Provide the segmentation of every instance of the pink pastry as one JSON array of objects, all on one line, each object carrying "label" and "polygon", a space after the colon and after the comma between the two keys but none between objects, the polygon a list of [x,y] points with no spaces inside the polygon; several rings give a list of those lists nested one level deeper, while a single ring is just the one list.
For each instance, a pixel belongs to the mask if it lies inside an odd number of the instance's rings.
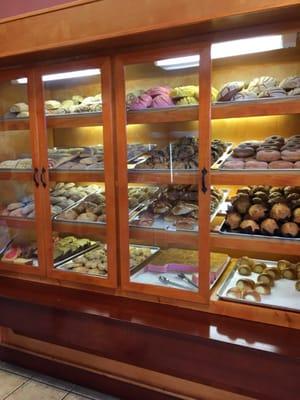
[{"label": "pink pastry", "polygon": [[158,86],[148,89],[145,93],[150,96],[153,97],[161,95],[169,95],[171,91],[171,88],[163,86]]},{"label": "pink pastry", "polygon": [[155,108],[161,108],[168,107],[173,105],[173,102],[169,95],[162,94],[157,96],[152,100],[152,107]]},{"label": "pink pastry", "polygon": [[300,161],[298,161],[294,163],[294,168],[299,168],[300,170]]},{"label": "pink pastry", "polygon": [[253,160],[254,161],[247,161],[245,164],[245,169],[267,169],[268,167],[268,163],[266,162],[261,161],[257,161]]},{"label": "pink pastry", "polygon": [[269,168],[272,169],[290,169],[294,167],[293,163],[292,162],[281,160],[277,160],[279,161],[274,161],[269,164]]},{"label": "pink pastry", "polygon": [[226,169],[244,169],[244,161],[240,160],[230,160],[232,161],[227,161],[223,164],[223,168]]},{"label": "pink pastry", "polygon": [[152,103],[152,97],[147,94],[143,94],[143,95],[137,97],[137,98],[134,102],[129,105],[130,110],[138,110],[147,108],[151,107]]}]

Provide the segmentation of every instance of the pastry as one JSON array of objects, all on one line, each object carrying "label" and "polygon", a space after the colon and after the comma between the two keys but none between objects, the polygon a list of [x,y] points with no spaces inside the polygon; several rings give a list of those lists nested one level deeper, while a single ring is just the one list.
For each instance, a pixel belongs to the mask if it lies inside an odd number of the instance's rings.
[{"label": "pastry", "polygon": [[249,276],[251,275],[252,271],[250,266],[246,264],[242,264],[238,267],[238,271],[240,275]]},{"label": "pastry", "polygon": [[244,290],[253,290],[255,287],[255,283],[254,281],[250,279],[245,279],[245,278],[243,279],[239,279],[236,284],[236,285],[239,289],[243,291]]},{"label": "pastry", "polygon": [[[231,161],[227,161],[223,164],[223,168],[226,169],[244,169],[244,161],[238,160],[229,160]],[[300,169],[300,166],[299,167]]]},{"label": "pastry", "polygon": [[261,150],[257,152],[256,157],[257,160],[259,161],[263,161],[267,162],[276,161],[280,159],[281,155],[280,151],[274,150],[264,149],[266,150]]},{"label": "pastry", "polygon": [[239,266],[242,265],[248,265],[252,270],[254,263],[254,261],[250,258],[246,256],[243,256],[238,259],[236,264]]},{"label": "pastry", "polygon": [[227,101],[231,100],[233,96],[234,96],[244,88],[245,84],[244,82],[240,81],[236,81],[232,82],[229,82],[223,85],[219,92],[217,96],[217,101]]},{"label": "pastry", "polygon": [[29,116],[29,112],[27,111],[23,111],[17,114],[17,118],[28,118]]},{"label": "pastry", "polygon": [[279,85],[279,87],[280,87],[287,91],[297,88],[300,88],[300,76],[289,76],[281,81]]},{"label": "pastry", "polygon": [[291,280],[296,280],[297,278],[297,274],[296,270],[295,270],[291,268],[287,268],[283,270],[282,271],[281,273],[283,278]]},{"label": "pastry", "polygon": [[48,110],[56,110],[60,108],[61,108],[61,103],[59,101],[53,100],[49,100],[45,101],[45,109]]},{"label": "pastry", "polygon": [[240,214],[244,214],[247,213],[248,210],[251,205],[250,196],[244,193],[239,193],[237,196],[232,199],[232,204],[235,210],[236,209]]},{"label": "pastry", "polygon": [[230,228],[232,230],[238,229],[242,220],[242,218],[239,213],[235,212],[236,211],[232,211],[227,214],[225,222]]},{"label": "pastry", "polygon": [[263,262],[256,261],[254,264],[253,268],[253,272],[260,274],[264,272],[263,271],[267,268],[267,265]]},{"label": "pastry", "polygon": [[263,272],[269,275],[275,280],[279,280],[281,276],[281,270],[280,272],[279,268],[273,267],[268,268],[267,266]]},{"label": "pastry", "polygon": [[274,219],[270,218],[268,218],[263,221],[262,222],[260,226],[263,234],[271,235],[275,235],[276,233],[279,229],[279,227],[277,223]]},{"label": "pastry", "polygon": [[289,161],[279,160],[278,161],[274,161],[270,162],[269,167],[271,169],[291,169],[295,167],[293,163]]},{"label": "pastry", "polygon": [[152,103],[152,107],[155,108],[160,108],[169,107],[175,104],[173,102],[172,100],[168,94],[161,94],[153,98]]},{"label": "pastry", "polygon": [[12,113],[16,113],[27,112],[29,111],[29,108],[27,104],[25,103],[19,102],[21,103],[17,103],[12,106],[9,111]]},{"label": "pastry", "polygon": [[233,155],[234,157],[243,158],[250,157],[255,155],[255,149],[252,147],[248,145],[243,145],[241,144],[233,150]]},{"label": "pastry", "polygon": [[257,283],[255,286],[255,291],[261,295],[267,295],[271,293],[271,289],[269,285],[262,283]]},{"label": "pastry", "polygon": [[269,88],[275,87],[278,85],[278,81],[275,78],[266,76],[262,76],[252,80],[249,84],[247,89],[248,91],[252,91],[258,95],[259,94],[263,91]]},{"label": "pastry", "polygon": [[281,227],[281,232],[283,235],[284,236],[293,237],[297,237],[299,234],[299,228],[297,224],[293,222],[285,222]]},{"label": "pastry", "polygon": [[300,87],[296,88],[292,90],[291,89],[288,93],[289,96],[299,96],[300,94],[300,88],[298,88]]},{"label": "pastry", "polygon": [[280,271],[282,271],[288,268],[290,268],[291,264],[289,261],[285,260],[280,260],[277,262],[277,266]]},{"label": "pastry", "polygon": [[258,302],[262,301],[261,300],[260,294],[257,291],[253,290],[245,290],[243,293],[242,298],[245,300]]},{"label": "pastry", "polygon": [[199,88],[198,86],[191,85],[187,86],[184,86],[176,87],[170,91],[170,96],[175,99],[179,99],[187,97],[189,97],[197,99],[199,98]]},{"label": "pastry", "polygon": [[258,283],[262,283],[266,284],[270,286],[274,286],[274,280],[272,276],[266,273],[263,273],[258,276],[257,281]]},{"label": "pastry", "polygon": [[245,162],[245,169],[266,169],[268,168],[268,164],[267,162],[252,160]]},{"label": "pastry", "polygon": [[298,224],[300,224],[300,207],[296,207],[298,208],[294,209],[293,214],[293,221]]},{"label": "pastry", "polygon": [[270,217],[276,220],[277,221],[283,221],[291,217],[291,211],[287,204],[281,203],[277,203],[273,205],[270,212]]},{"label": "pastry", "polygon": [[242,90],[234,95],[231,99],[232,100],[237,101],[252,100],[257,99],[257,96],[255,92],[252,92],[248,90]]},{"label": "pastry", "polygon": [[254,233],[259,232],[259,226],[255,221],[251,220],[245,220],[241,222],[240,227],[243,230],[248,233]]},{"label": "pastry", "polygon": [[279,87],[271,87],[260,92],[258,96],[259,98],[280,97],[286,97],[287,95],[286,91],[283,89]]},{"label": "pastry", "polygon": [[264,205],[260,204],[255,204],[251,206],[250,207],[248,211],[249,216],[255,221],[258,221],[265,217],[267,212],[267,208]]},{"label": "pastry", "polygon": [[160,95],[170,95],[171,89],[169,87],[163,86],[156,86],[158,87],[153,87],[147,90],[145,93],[153,98]]},{"label": "pastry", "polygon": [[289,148],[291,149],[286,149],[281,152],[281,157],[283,160],[290,161],[300,161],[300,149],[296,149]]},{"label": "pastry", "polygon": [[298,291],[300,291],[300,280],[298,280],[295,284],[295,289]]},{"label": "pastry", "polygon": [[229,289],[226,293],[227,296],[232,298],[241,299],[242,297],[242,290],[237,287],[233,287]]}]

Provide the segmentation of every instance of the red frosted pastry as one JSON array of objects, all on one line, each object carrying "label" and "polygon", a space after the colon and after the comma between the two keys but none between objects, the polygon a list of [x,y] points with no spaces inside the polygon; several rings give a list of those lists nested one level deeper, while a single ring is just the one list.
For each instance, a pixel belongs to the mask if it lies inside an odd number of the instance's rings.
[{"label": "red frosted pastry", "polygon": [[169,95],[163,94],[156,96],[152,101],[152,107],[155,108],[159,108],[168,107],[174,105],[172,100]]},{"label": "red frosted pastry", "polygon": [[231,161],[227,161],[223,164],[223,168],[228,169],[244,169],[244,161],[240,160],[229,160]]},{"label": "red frosted pastry", "polygon": [[268,167],[268,163],[263,161],[258,161],[254,160],[252,161],[247,161],[245,164],[245,169],[267,169]]},{"label": "red frosted pastry", "polygon": [[148,89],[145,93],[150,96],[153,97],[161,95],[169,95],[172,89],[166,86],[158,86],[156,87],[155,87]]},{"label": "red frosted pastry", "polygon": [[136,97],[138,98],[129,105],[130,110],[138,110],[147,108],[151,107],[152,103],[152,97],[146,94],[144,94],[143,95]]}]

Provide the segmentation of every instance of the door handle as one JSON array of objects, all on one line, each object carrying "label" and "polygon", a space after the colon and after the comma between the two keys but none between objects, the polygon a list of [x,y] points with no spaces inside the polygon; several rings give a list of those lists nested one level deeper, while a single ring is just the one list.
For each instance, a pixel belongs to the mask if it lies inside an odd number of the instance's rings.
[{"label": "door handle", "polygon": [[39,172],[38,168],[34,168],[33,177],[33,178],[36,188],[40,187],[39,186],[38,172]]},{"label": "door handle", "polygon": [[204,194],[207,192],[206,180],[206,176],[208,172],[206,168],[205,167],[201,170],[202,178],[202,187],[201,189]]},{"label": "door handle", "polygon": [[47,186],[46,178],[45,173],[46,175],[46,170],[43,166],[41,171],[40,178],[40,179],[44,188],[48,187]]}]

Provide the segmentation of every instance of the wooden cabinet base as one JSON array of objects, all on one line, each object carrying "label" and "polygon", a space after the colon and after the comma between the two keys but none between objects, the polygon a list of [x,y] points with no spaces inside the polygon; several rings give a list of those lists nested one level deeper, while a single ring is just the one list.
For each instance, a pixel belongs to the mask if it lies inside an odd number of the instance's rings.
[{"label": "wooden cabinet base", "polygon": [[[96,293],[92,293],[64,288],[45,288],[45,285],[31,284],[31,289],[25,283],[18,296],[5,294],[0,297],[0,326],[12,329],[19,336],[26,337],[108,360],[124,365],[169,376],[186,382],[254,398],[266,400],[286,399],[293,400],[298,398],[298,378],[300,371],[299,331],[225,317],[159,304],[155,304]],[[96,386],[97,379],[85,376],[80,367],[75,367],[74,372],[67,372],[68,368],[47,360],[48,371],[46,365],[42,371],[87,385],[114,394],[117,386],[102,372],[103,378],[99,379],[99,387]],[[0,358],[28,366],[40,363],[28,353],[14,353],[3,344],[0,354]],[[173,398],[160,396],[160,391],[152,397],[153,388],[149,391],[148,397],[141,391],[138,396],[131,383],[128,387],[128,398],[136,399],[142,395],[146,398]],[[1,341],[5,343],[6,336],[4,331]],[[138,373],[135,381],[140,382]],[[117,367],[115,375],[119,372]]]}]

